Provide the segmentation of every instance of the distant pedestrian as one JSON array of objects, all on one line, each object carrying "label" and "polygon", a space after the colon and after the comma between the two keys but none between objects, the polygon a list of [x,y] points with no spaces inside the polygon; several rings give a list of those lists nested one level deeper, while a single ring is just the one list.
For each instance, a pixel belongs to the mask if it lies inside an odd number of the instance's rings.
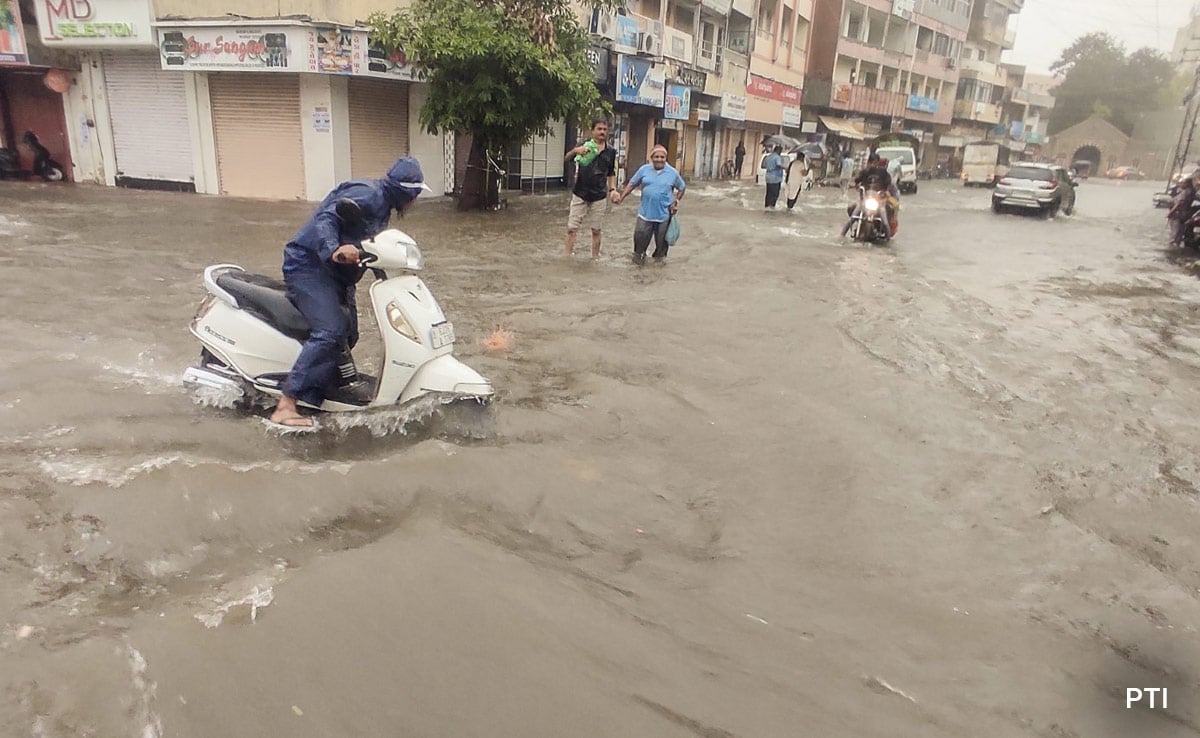
[{"label": "distant pedestrian", "polygon": [[785,166],[782,154],[782,146],[776,145],[770,154],[765,158],[764,163],[766,188],[765,205],[766,209],[775,209],[781,190],[785,172]]},{"label": "distant pedestrian", "polygon": [[653,257],[656,261],[664,258],[668,251],[667,232],[671,221],[686,190],[686,186],[678,171],[667,163],[667,149],[660,145],[655,145],[651,152],[649,164],[642,165],[628,182],[616,201],[619,205],[635,188],[642,188],[641,202],[634,231],[634,261],[640,264],[645,262],[646,253],[652,237],[656,243]]},{"label": "distant pedestrian", "polygon": [[852,181],[854,172],[854,161],[847,150],[843,155],[841,160],[839,176],[839,183],[844,193],[849,187]]},{"label": "distant pedestrian", "polygon": [[598,259],[600,255],[603,225],[610,208],[610,199],[615,202],[616,188],[616,150],[607,145],[608,131],[608,121],[603,119],[595,119],[592,125],[591,138],[582,145],[568,151],[564,159],[574,158],[578,167],[569,210],[565,248],[565,256],[573,256],[577,230],[586,225],[590,228],[592,236],[592,259]]},{"label": "distant pedestrian", "polygon": [[743,164],[745,159],[746,151],[743,138],[738,144],[735,150],[735,171],[736,177],[740,179],[742,175]]}]

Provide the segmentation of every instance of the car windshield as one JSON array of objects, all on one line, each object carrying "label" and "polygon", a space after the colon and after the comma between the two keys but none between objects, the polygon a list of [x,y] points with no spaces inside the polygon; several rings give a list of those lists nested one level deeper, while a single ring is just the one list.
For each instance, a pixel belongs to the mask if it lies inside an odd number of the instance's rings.
[{"label": "car windshield", "polygon": [[1021,167],[1017,166],[1010,170],[1008,177],[1012,179],[1018,179],[1040,181],[1050,181],[1054,179],[1053,171],[1047,169],[1028,167]]},{"label": "car windshield", "polygon": [[878,152],[881,157],[891,160],[897,160],[906,165],[910,165],[914,163],[914,156],[911,150],[896,150],[880,149]]}]

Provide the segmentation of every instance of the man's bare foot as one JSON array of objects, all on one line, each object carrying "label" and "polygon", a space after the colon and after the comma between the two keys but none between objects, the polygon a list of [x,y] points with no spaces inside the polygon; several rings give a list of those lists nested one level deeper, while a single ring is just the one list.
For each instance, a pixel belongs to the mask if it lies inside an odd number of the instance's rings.
[{"label": "man's bare foot", "polygon": [[270,418],[270,422],[287,427],[307,428],[314,427],[315,421],[311,418],[303,416],[298,412],[298,407],[294,398],[282,396]]}]

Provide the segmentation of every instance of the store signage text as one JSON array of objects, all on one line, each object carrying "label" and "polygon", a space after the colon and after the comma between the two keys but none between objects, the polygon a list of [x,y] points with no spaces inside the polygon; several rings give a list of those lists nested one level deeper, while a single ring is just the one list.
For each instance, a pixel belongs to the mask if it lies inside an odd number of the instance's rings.
[{"label": "store signage text", "polygon": [[665,100],[665,71],[662,65],[655,65],[649,60],[622,55],[618,56],[618,75],[616,97],[618,101],[657,107],[663,107]]},{"label": "store signage text", "polygon": [[49,45],[70,46],[84,46],[101,44],[134,45],[153,45],[149,0],[35,0],[39,32],[43,41]]},{"label": "store signage text", "polygon": [[934,114],[937,112],[939,105],[938,100],[917,95],[910,95],[907,104],[908,109],[914,110],[920,112]]},{"label": "store signage text", "polygon": [[774,100],[794,105],[801,105],[802,91],[798,88],[761,77],[751,73],[747,88],[748,93],[759,97]]},{"label": "store signage text", "polygon": [[747,100],[746,96],[729,93],[723,93],[721,101],[720,116],[729,120],[742,121],[746,121],[747,105]]},{"label": "store signage text", "polygon": [[674,80],[697,90],[704,90],[707,83],[707,77],[706,73],[677,65],[674,69]]},{"label": "store signage text", "polygon": [[664,118],[671,120],[689,120],[691,111],[691,90],[688,86],[671,84],[666,86],[666,90],[664,110]]}]

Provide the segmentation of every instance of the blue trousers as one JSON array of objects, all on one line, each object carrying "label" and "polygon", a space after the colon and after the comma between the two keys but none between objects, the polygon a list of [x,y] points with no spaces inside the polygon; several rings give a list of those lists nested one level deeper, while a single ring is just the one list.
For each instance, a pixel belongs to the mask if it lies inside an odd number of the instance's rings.
[{"label": "blue trousers", "polygon": [[329,275],[319,272],[295,272],[285,275],[288,298],[306,319],[310,327],[310,334],[283,387],[284,394],[319,408],[330,389],[336,387],[340,380],[338,368],[342,355],[356,344],[358,337],[358,329],[354,285],[348,285]]}]

